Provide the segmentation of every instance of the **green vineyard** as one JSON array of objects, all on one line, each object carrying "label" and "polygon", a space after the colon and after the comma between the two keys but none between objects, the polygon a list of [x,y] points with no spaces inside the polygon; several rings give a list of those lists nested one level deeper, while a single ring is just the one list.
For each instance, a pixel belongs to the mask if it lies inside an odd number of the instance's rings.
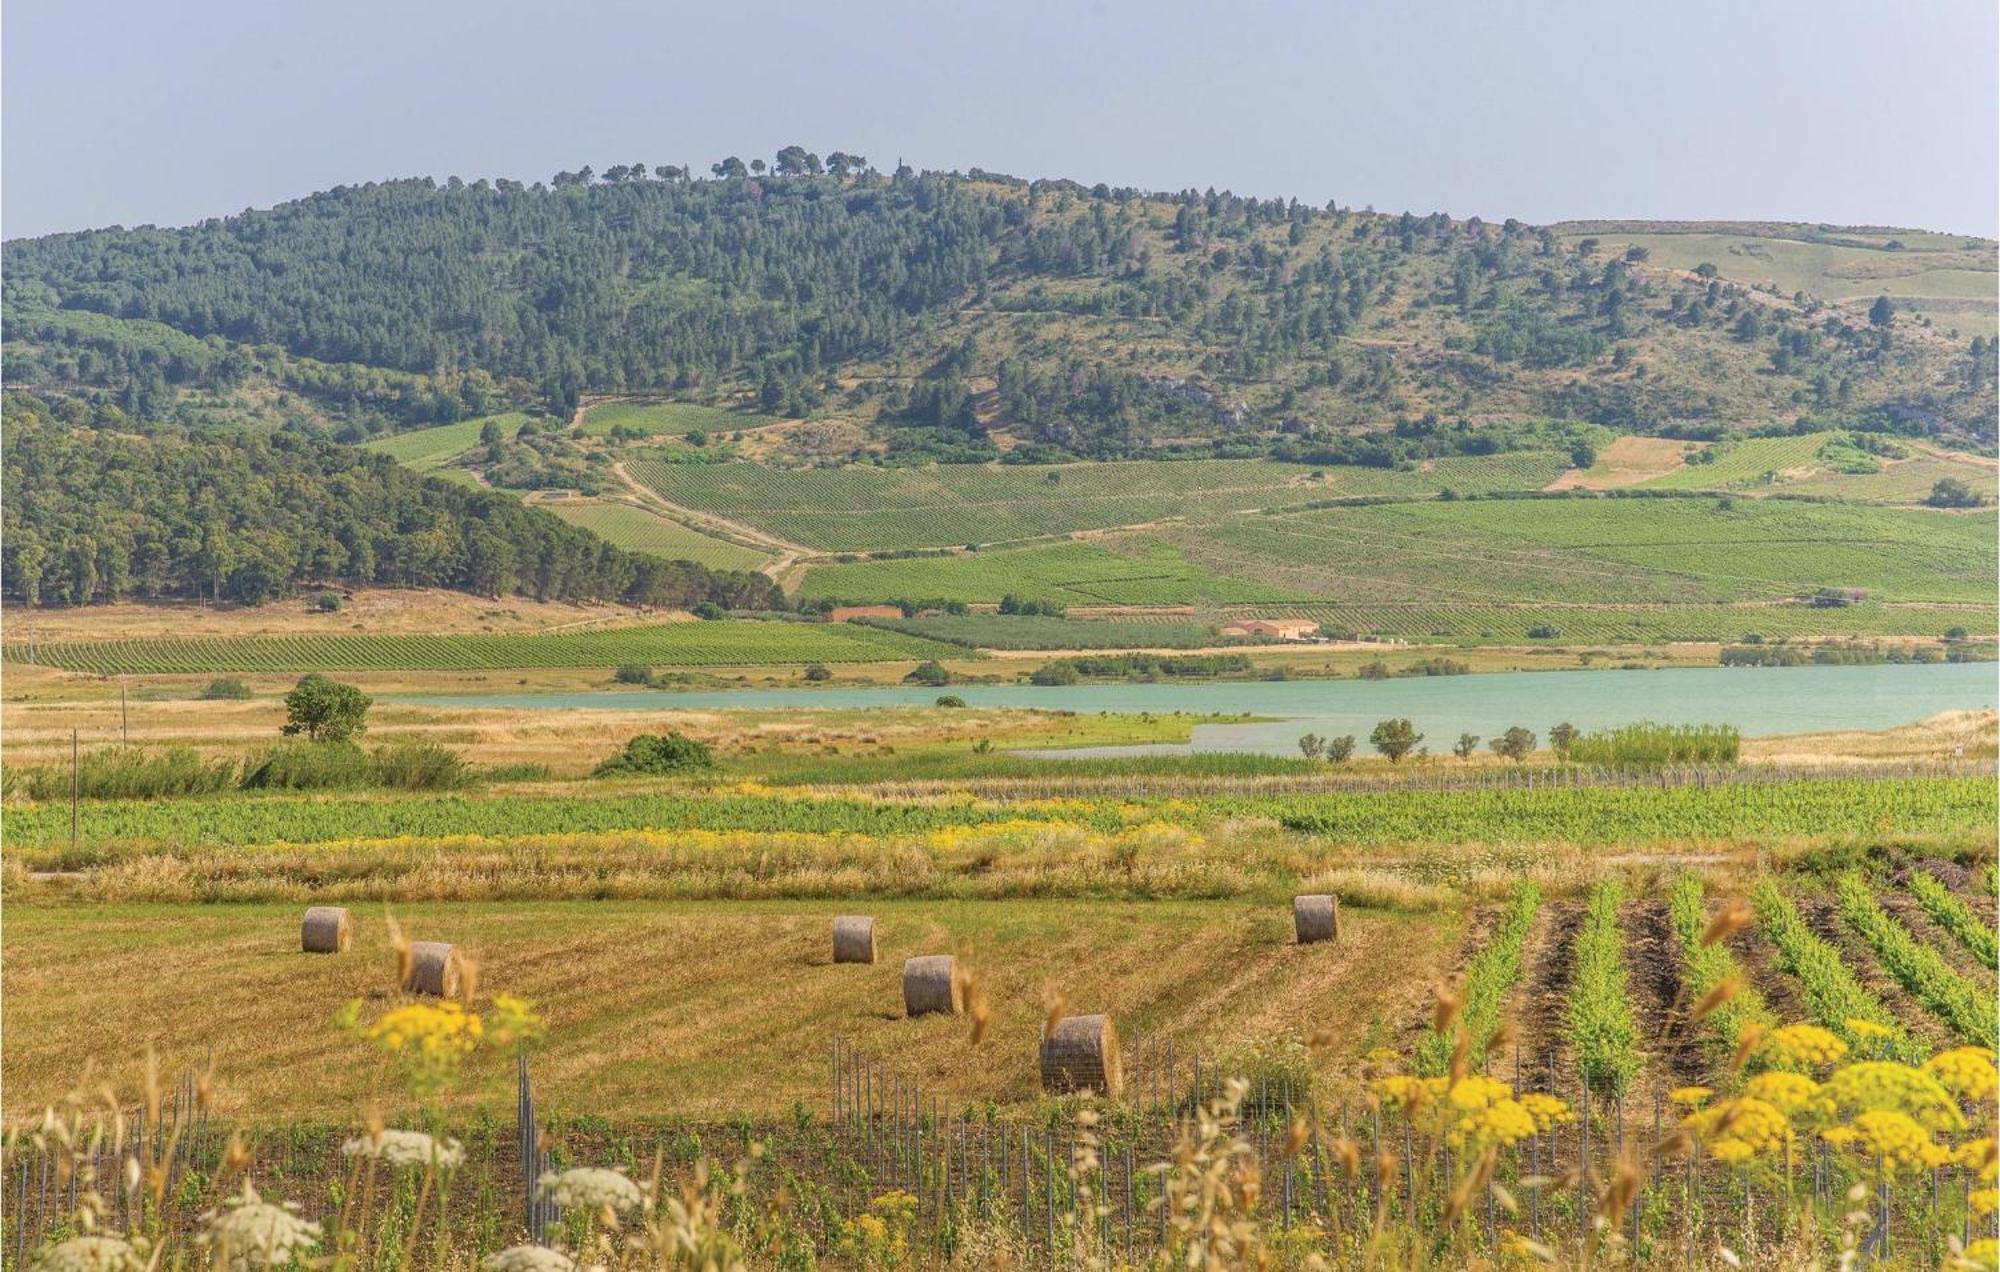
[{"label": "green vineyard", "polygon": [[720,620],[556,634],[460,635],[327,635],[178,639],[163,638],[81,642],[9,643],[0,652],[6,661],[103,674],[405,670],[478,670],[615,666],[632,662],[662,667],[859,662],[965,656],[965,650],[897,632],[856,626],[756,620]]},{"label": "green vineyard", "polygon": [[537,505],[571,524],[592,531],[615,546],[670,559],[691,560],[715,570],[752,570],[770,558],[763,552],[705,534],[692,528],[625,503],[593,499],[552,500]]}]

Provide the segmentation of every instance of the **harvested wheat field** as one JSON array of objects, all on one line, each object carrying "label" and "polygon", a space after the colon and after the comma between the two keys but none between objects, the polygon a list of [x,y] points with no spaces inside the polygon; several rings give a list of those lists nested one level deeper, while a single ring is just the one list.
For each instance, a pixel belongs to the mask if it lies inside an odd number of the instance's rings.
[{"label": "harvested wheat field", "polygon": [[[537,1086],[566,1111],[630,1117],[771,1115],[824,1102],[828,1050],[836,1033],[896,1060],[900,1072],[951,1101],[1016,1103],[1036,1096],[1036,1040],[1049,1004],[1059,994],[1072,1012],[1109,1012],[1123,1035],[1157,1033],[1221,1059],[1273,1040],[1332,1027],[1340,1040],[1323,1053],[1329,1065],[1395,1039],[1425,1009],[1432,971],[1446,961],[1459,932],[1454,917],[1355,910],[1343,914],[1343,944],[1296,947],[1288,906],[1238,903],[889,902],[873,904],[878,952],[875,965],[833,965],[826,939],[830,918],[852,904],[604,902],[399,906],[394,916],[411,939],[453,941],[479,964],[479,992],[526,995],[546,1012],[550,1035],[536,1056]],[[332,1023],[343,1006],[361,997],[372,1015],[392,1000],[395,964],[383,908],[357,906],[351,951],[334,957],[299,954],[299,906],[168,906],[10,906],[3,953],[9,1036],[5,1111],[10,1119],[30,1114],[72,1086],[86,1057],[120,1088],[133,1091],[149,1039],[170,1072],[215,1058],[221,1117],[348,1120],[376,1088],[367,1048]],[[986,1038],[974,1047],[965,1017],[904,1020],[899,975],[906,956],[955,953],[993,1014]],[[513,1067],[505,1057],[481,1057],[457,1099],[503,1114],[513,1098]]]}]

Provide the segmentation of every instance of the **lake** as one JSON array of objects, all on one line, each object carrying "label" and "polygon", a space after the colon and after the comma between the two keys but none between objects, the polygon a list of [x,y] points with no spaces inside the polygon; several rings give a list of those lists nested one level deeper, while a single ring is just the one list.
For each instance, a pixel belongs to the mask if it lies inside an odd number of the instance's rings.
[{"label": "lake", "polygon": [[1063,755],[1246,751],[1293,755],[1301,733],[1366,736],[1379,719],[1407,716],[1439,751],[1465,731],[1489,738],[1520,724],[1544,736],[1551,725],[1566,720],[1587,731],[1638,722],[1734,724],[1745,736],[1891,727],[1955,709],[1994,709],[2000,705],[2000,683],[1993,663],[1777,667],[1519,672],[1374,681],[1358,680],[1225,681],[1090,684],[1073,686],[971,685],[949,687],[765,688],[692,692],[656,691],[399,698],[439,706],[559,709],[695,710],[930,706],[941,692],[955,693],[970,705],[1090,712],[1268,716],[1246,723],[1199,725],[1187,746],[1092,748]]}]

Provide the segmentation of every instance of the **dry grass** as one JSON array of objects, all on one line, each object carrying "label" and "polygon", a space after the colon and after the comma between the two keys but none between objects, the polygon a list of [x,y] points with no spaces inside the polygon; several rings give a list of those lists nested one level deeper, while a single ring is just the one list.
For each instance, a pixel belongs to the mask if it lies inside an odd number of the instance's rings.
[{"label": "dry grass", "polygon": [[447,589],[377,589],[345,591],[341,610],[323,614],[312,607],[317,591],[262,606],[211,606],[195,602],[129,603],[72,608],[29,609],[11,606],[6,614],[5,637],[10,642],[153,638],[198,632],[205,637],[372,633],[435,634],[525,632],[670,621],[676,616],[622,605],[534,601],[524,597],[489,599]]},{"label": "dry grass", "polygon": [[1601,451],[1590,469],[1567,471],[1545,488],[1551,490],[1582,489],[1603,490],[1629,486],[1675,471],[1683,466],[1685,455],[1699,445],[1672,439],[1622,435]]},{"label": "dry grass", "polygon": [[1819,765],[1905,760],[1920,761],[1959,758],[1971,760],[1992,759],[2000,752],[2000,717],[1990,711],[1948,711],[1917,723],[1878,731],[1845,731],[1744,739],[1741,758],[1748,763]]},{"label": "dry grass", "polygon": [[[879,957],[875,966],[832,965],[825,938],[836,904],[642,904],[606,902],[400,906],[394,916],[412,938],[453,940],[479,963],[481,991],[525,994],[546,1010],[552,1033],[534,1067],[542,1100],[565,1113],[767,1115],[824,1102],[828,1041],[838,1031],[949,1101],[1035,1099],[1037,1041],[1047,1002],[1058,993],[1078,1012],[1111,1012],[1123,1033],[1161,1031],[1214,1054],[1340,1021],[1343,1040],[1317,1061],[1332,1066],[1385,1041],[1421,1014],[1432,977],[1450,960],[1459,932],[1455,918],[1357,910],[1344,917],[1344,944],[1297,948],[1286,903],[886,902],[875,904]],[[359,1044],[328,1023],[349,999],[386,1000],[396,966],[380,908],[357,909],[353,952],[340,957],[300,955],[294,905],[46,907],[13,903],[5,930],[5,1114],[20,1117],[61,1095],[91,1056],[115,1085],[132,1090],[149,1036],[169,1071],[203,1061],[213,1047],[223,1117],[348,1119],[370,1093],[371,1073]],[[907,955],[951,951],[977,975],[993,1014],[984,1043],[973,1048],[964,1018],[903,1019],[898,976]],[[492,1058],[470,1073],[464,1100],[504,1115],[512,1099],[512,1065]]]}]

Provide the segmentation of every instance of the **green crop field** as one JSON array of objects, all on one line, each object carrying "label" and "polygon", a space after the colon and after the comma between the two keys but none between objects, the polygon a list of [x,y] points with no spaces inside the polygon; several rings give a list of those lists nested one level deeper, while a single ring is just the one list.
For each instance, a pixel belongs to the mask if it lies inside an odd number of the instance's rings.
[{"label": "green crop field", "polygon": [[945,598],[977,603],[995,603],[1008,593],[1072,605],[1175,605],[1197,603],[1244,603],[1311,599],[1308,595],[1284,587],[1232,579],[1194,566],[1175,548],[1136,536],[1128,540],[1055,543],[935,557],[860,562],[814,567],[801,585],[802,596],[847,601]]},{"label": "green crop field", "polygon": [[1173,620],[1085,620],[1035,616],[977,614],[965,616],[948,615],[892,621],[870,621],[872,625],[968,647],[1001,650],[1064,650],[1169,648],[1190,649],[1234,643],[1216,635],[1213,625]]},{"label": "green crop field", "polygon": [[459,421],[455,423],[401,433],[366,443],[365,448],[388,456],[400,464],[422,471],[438,468],[477,445],[486,423],[497,423],[505,434],[510,435],[529,419],[524,413],[507,413]]},{"label": "green crop field", "polygon": [[634,461],[635,476],[674,503],[754,524],[788,539],[828,550],[884,550],[999,542],[1174,519],[1196,519],[1324,500],[1378,496],[1422,497],[1448,487],[1463,493],[1542,487],[1563,471],[1562,457],[1535,452],[1486,457],[1450,457],[1411,471],[1357,467],[1310,467],[1255,460],[1139,461],[1041,467],[991,465],[807,470],[776,470],[749,464],[677,465]]},{"label": "green crop field", "polygon": [[568,522],[594,532],[615,546],[672,559],[690,560],[717,569],[752,570],[769,559],[768,554],[702,533],[684,524],[620,502],[591,499],[555,500],[537,505]]},{"label": "green crop field", "polygon": [[614,666],[629,663],[666,667],[884,661],[964,656],[963,650],[899,633],[851,625],[749,620],[720,620],[558,634],[461,635],[335,635],[141,639],[4,645],[4,660],[106,674],[344,671],[387,669],[444,670]]},{"label": "green crop field", "polygon": [[1601,604],[1573,605],[1346,604],[1332,602],[1231,608],[1230,617],[1307,617],[1332,630],[1414,641],[1438,640],[1461,643],[1640,644],[1686,641],[1736,641],[1751,633],[1768,639],[1897,636],[1936,638],[1957,625],[1974,633],[1993,634],[1997,618],[1990,607],[1900,607],[1872,604],[1824,609],[1801,605],[1730,604],[1630,605]]},{"label": "green crop field", "polygon": [[1820,587],[1866,589],[1870,600],[1991,605],[1996,555],[1989,528],[1978,520],[1930,511],[1747,500],[1725,509],[1717,499],[1608,499],[1427,502],[1246,517],[1167,535],[1191,561],[1221,575],[1264,582],[1339,603],[1480,604],[1529,602],[1695,604],[1785,601]]},{"label": "green crop field", "polygon": [[606,436],[618,428],[648,434],[681,434],[693,431],[719,434],[757,427],[775,422],[772,417],[700,404],[680,402],[616,401],[590,407],[584,413],[582,432],[588,436]]},{"label": "green crop field", "polygon": [[1783,483],[1788,473],[1826,477],[1837,475],[1819,460],[1819,452],[1829,442],[1846,435],[1832,432],[1821,432],[1795,436],[1733,440],[1697,451],[1692,459],[1711,452],[1716,456],[1711,462],[1692,462],[1682,468],[1640,484],[1665,489],[1735,489]]},{"label": "green crop field", "polygon": [[[1602,233],[1595,234],[1610,253],[1631,245],[1647,248],[1651,265],[1690,271],[1702,262],[1715,265],[1721,278],[1745,284],[1771,283],[1787,296],[1798,291],[1826,300],[1863,300],[1887,293],[1891,297],[1993,300],[1996,279],[1992,243],[1958,236],[1899,235],[1907,250],[1893,251],[1873,246],[1722,233]],[[1974,250],[1964,250],[1965,243],[1978,244]]]}]

